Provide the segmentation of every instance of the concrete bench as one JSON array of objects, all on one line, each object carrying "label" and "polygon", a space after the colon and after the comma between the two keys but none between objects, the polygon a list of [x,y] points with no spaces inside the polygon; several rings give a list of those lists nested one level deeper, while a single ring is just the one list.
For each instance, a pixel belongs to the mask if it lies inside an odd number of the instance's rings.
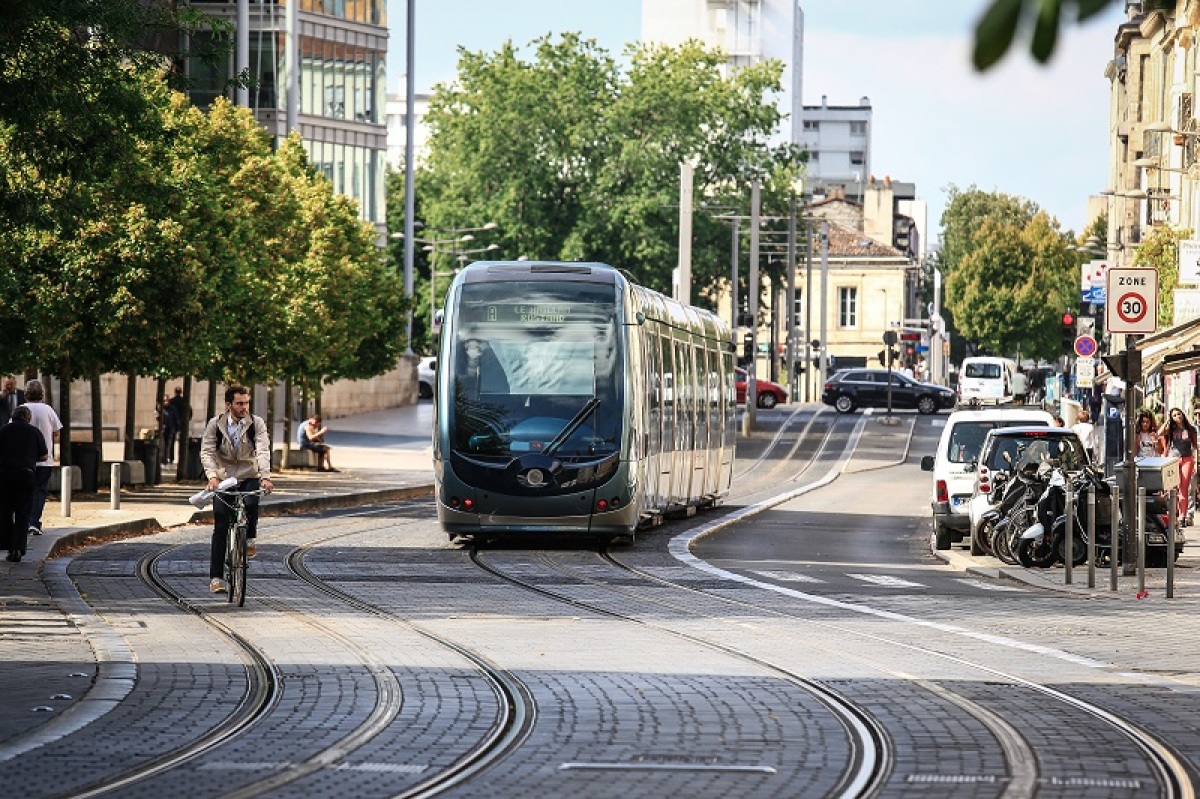
[{"label": "concrete bench", "polygon": [[[288,449],[287,469],[317,469],[318,462],[316,453],[310,450],[301,450],[297,448]],[[272,469],[278,470],[282,461],[283,449],[273,450]]]}]

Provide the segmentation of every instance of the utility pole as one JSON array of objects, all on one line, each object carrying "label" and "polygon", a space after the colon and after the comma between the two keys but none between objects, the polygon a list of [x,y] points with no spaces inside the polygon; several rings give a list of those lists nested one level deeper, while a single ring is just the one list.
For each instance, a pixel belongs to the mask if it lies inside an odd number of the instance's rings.
[{"label": "utility pole", "polygon": [[692,226],[692,220],[694,165],[689,161],[683,161],[680,167],[679,241],[678,265],[679,277],[676,299],[686,305],[690,305]]},{"label": "utility pole", "polygon": [[740,219],[735,215],[732,220],[732,238],[731,273],[732,296],[731,319],[731,331],[732,341],[736,348],[739,308],[739,259]]},{"label": "utility pole", "polygon": [[819,384],[814,390],[821,390],[827,378],[828,368],[828,349],[827,334],[828,304],[828,266],[829,226],[827,222],[821,222],[821,285],[819,359]]},{"label": "utility pole", "polygon": [[795,349],[795,324],[796,260],[796,197],[794,190],[790,193],[790,204],[787,255],[788,277],[786,299],[786,334],[785,338],[786,356],[786,363],[789,385],[789,396],[793,402],[797,401],[797,389]]},{"label": "utility pole", "polygon": [[[406,346],[405,355],[413,355],[412,342],[413,316],[412,304],[414,291],[415,227],[414,164],[415,155],[414,138],[415,116],[415,12],[416,0],[407,0],[406,31],[406,99],[405,126],[405,209],[404,230],[405,242],[403,279],[405,295],[410,303],[406,324]],[[289,8],[297,5],[296,0],[291,1]]]},{"label": "utility pole", "polygon": [[250,15],[249,8],[250,0],[237,0],[236,23],[235,72],[238,78],[238,84],[235,90],[235,105],[242,107],[249,107],[249,88],[246,82],[249,76],[249,65]]},{"label": "utility pole", "polygon": [[750,319],[750,333],[751,349],[749,362],[747,366],[746,395],[746,404],[743,420],[743,435],[748,436],[753,433],[756,422],[757,391],[756,380],[757,342],[757,321],[759,297],[759,272],[760,182],[755,178],[751,188],[751,215],[749,284],[747,302]]},{"label": "utility pole", "polygon": [[811,311],[812,301],[813,243],[813,222],[810,218],[806,224],[806,278],[804,292],[805,314],[805,323],[803,341],[803,345],[805,353],[805,374],[804,399],[807,403],[812,400],[812,360],[809,350],[809,343],[811,340],[812,328]]}]

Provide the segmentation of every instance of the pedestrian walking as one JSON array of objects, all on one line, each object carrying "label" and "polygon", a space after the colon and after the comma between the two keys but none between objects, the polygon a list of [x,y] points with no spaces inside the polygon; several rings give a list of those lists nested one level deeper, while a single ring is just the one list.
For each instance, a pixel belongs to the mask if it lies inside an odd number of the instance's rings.
[{"label": "pedestrian walking", "polygon": [[180,428],[180,424],[176,409],[168,396],[164,394],[160,408],[163,443],[163,452],[161,458],[161,463],[173,463],[175,459],[175,446]]},{"label": "pedestrian walking", "polygon": [[47,453],[36,465],[34,476],[34,489],[32,503],[29,514],[29,522],[28,533],[35,535],[42,535],[42,516],[47,495],[49,483],[55,463],[54,454],[54,444],[59,440],[59,432],[63,426],[55,411],[44,402],[44,389],[40,380],[30,380],[25,387],[26,405],[31,414],[31,424],[41,432],[47,448]]},{"label": "pedestrian walking", "polygon": [[1096,456],[1096,439],[1095,428],[1090,419],[1090,415],[1087,408],[1081,408],[1078,413],[1077,422],[1070,428],[1076,433],[1092,461],[1095,462]]},{"label": "pedestrian walking", "polygon": [[1162,442],[1158,433],[1158,426],[1154,414],[1149,411],[1143,411],[1138,414],[1137,420],[1135,448],[1137,457],[1156,457],[1162,453]]},{"label": "pedestrian walking", "polygon": [[27,406],[19,406],[12,411],[10,422],[0,428],[0,549],[8,550],[7,561],[20,562],[26,551],[29,528],[29,516],[34,490],[34,476],[37,463],[48,454],[46,443],[40,431],[30,423],[31,413]]},{"label": "pedestrian walking", "polygon": [[1015,404],[1024,405],[1027,400],[1029,390],[1027,377],[1022,367],[1018,366],[1017,370],[1012,381],[1012,387]]},{"label": "pedestrian walking", "polygon": [[1179,457],[1180,479],[1178,498],[1178,518],[1186,525],[1190,525],[1192,520],[1189,509],[1189,498],[1191,482],[1194,471],[1194,454],[1196,447],[1196,429],[1179,408],[1171,408],[1166,421],[1159,429],[1159,434],[1163,441],[1162,445],[1168,456]]},{"label": "pedestrian walking", "polygon": [[4,378],[3,385],[3,390],[0,394],[0,424],[6,424],[10,419],[15,408],[25,403],[25,395],[23,391],[16,388],[15,378],[9,376]]}]

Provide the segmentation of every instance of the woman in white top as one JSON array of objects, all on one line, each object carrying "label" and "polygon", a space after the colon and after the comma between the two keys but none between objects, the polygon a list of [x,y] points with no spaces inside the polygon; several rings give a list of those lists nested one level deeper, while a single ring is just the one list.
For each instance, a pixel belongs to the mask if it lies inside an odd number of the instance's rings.
[{"label": "woman in white top", "polygon": [[1088,409],[1084,408],[1079,411],[1078,420],[1071,428],[1078,436],[1085,449],[1094,461],[1096,452],[1096,442],[1095,429],[1089,420],[1089,414]]},{"label": "woman in white top", "polygon": [[1160,455],[1162,451],[1160,438],[1157,432],[1157,423],[1153,413],[1149,411],[1143,411],[1137,416],[1136,439],[1136,457],[1152,457]]}]

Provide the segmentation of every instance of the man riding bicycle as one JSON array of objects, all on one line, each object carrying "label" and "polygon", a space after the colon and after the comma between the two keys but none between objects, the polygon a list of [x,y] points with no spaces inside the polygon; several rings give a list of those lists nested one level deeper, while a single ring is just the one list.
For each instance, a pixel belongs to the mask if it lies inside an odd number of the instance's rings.
[{"label": "man riding bicycle", "polygon": [[[200,459],[208,480],[207,490],[216,492],[219,483],[227,477],[235,477],[239,483],[230,490],[243,492],[262,490],[269,493],[274,489],[270,476],[271,460],[271,447],[268,430],[262,418],[250,414],[250,394],[246,387],[235,385],[225,391],[226,412],[218,415],[209,421],[203,434],[200,451]],[[210,589],[214,594],[227,590],[222,577],[228,535],[232,520],[233,497],[218,491],[214,505],[214,528],[211,546],[210,573]],[[247,527],[247,556],[253,558],[256,553],[256,538],[259,507],[258,496],[248,496],[245,500]]]}]

